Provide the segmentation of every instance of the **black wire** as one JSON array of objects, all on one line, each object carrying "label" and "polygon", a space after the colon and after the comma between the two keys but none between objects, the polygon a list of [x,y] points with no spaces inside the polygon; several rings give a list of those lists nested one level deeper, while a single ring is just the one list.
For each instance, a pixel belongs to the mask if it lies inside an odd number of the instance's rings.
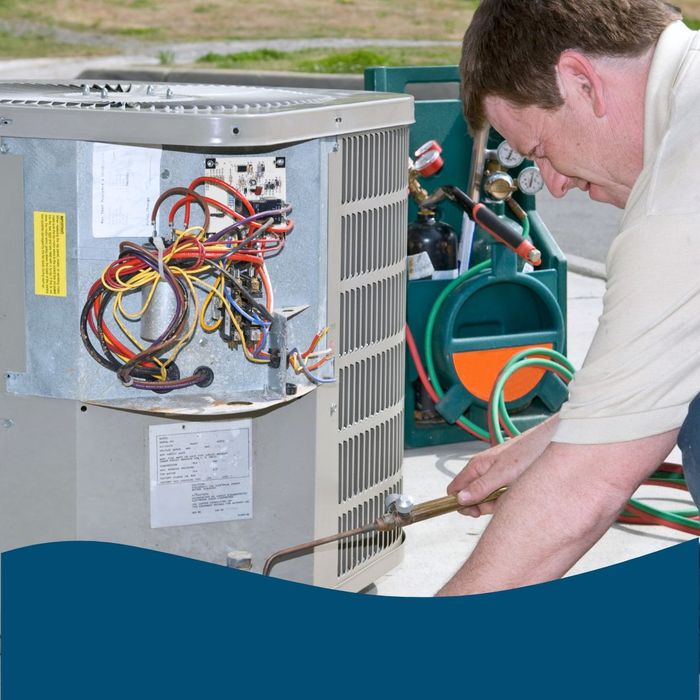
[{"label": "black wire", "polygon": [[[83,343],[91,357],[101,365],[116,374],[124,365],[110,350],[102,330],[103,315],[115,293],[102,287],[98,287],[89,297],[81,312],[80,323],[80,332]],[[98,352],[90,341],[88,320],[91,308],[95,302],[101,296],[98,313],[95,319],[96,334],[104,353],[104,357]],[[141,366],[133,368],[131,374],[135,377],[146,380],[156,378],[159,368],[155,367],[151,369]],[[163,358],[158,359],[163,362]]]}]

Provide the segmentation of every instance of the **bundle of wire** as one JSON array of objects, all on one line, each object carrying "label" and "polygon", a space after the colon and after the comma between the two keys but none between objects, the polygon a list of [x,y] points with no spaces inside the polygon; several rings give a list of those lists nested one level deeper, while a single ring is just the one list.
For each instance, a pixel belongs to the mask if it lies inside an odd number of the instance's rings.
[{"label": "bundle of wire", "polygon": [[[518,370],[530,367],[536,367],[555,374],[567,383],[574,377],[575,368],[565,356],[548,348],[529,348],[514,355],[504,366],[497,377],[490,395],[487,410],[487,431],[463,415],[458,418],[455,425],[477,439],[496,445],[521,434],[508,414],[504,397],[505,384]],[[420,380],[434,404],[438,404],[444,393],[439,381],[433,360],[433,329],[441,306],[456,287],[486,271],[489,267],[489,260],[469,269],[446,286],[431,309],[427,322],[424,346],[427,370],[424,366],[411,330],[406,325],[406,341]],[[617,522],[640,525],[661,525],[684,532],[696,535],[700,534],[700,519],[697,509],[665,510],[653,507],[637,499],[630,499]],[[688,491],[680,464],[664,463],[642,484]]]},{"label": "bundle of wire", "polygon": [[[247,360],[256,364],[268,364],[271,358],[266,346],[272,319],[273,295],[265,260],[281,252],[294,225],[286,216],[291,212],[291,206],[257,212],[248,199],[225,181],[210,177],[199,177],[187,187],[176,187],[163,192],[154,205],[151,220],[155,232],[158,210],[169,197],[181,197],[171,208],[168,220],[173,235],[168,244],[155,234],[149,246],[127,241],[121,242],[119,258],[110,264],[90,289],[80,319],[81,338],[89,354],[104,367],[114,372],[125,386],[159,392],[211,384],[213,371],[205,366],[196,368],[190,375],[182,377],[174,359],[192,338],[199,325],[206,334],[218,331],[226,318],[233,328]],[[147,312],[159,284],[167,284],[174,298],[174,312],[167,326],[149,346],[141,343],[129,329],[129,322],[139,322]],[[330,381],[316,376],[312,372],[329,359],[331,349],[316,350],[327,331],[326,327],[315,335],[306,351],[291,350],[288,355],[290,365],[297,374],[302,374],[315,383]],[[222,189],[239,203],[243,212],[197,192],[195,188],[203,184],[209,184]],[[265,300],[259,300],[242,284],[239,273],[245,270],[249,279],[258,279]],[[210,233],[211,207],[233,221],[218,232]],[[124,297],[145,291],[146,299],[137,311],[126,311]],[[189,227],[192,204],[202,210],[203,222],[200,226]],[[109,326],[105,317],[110,304],[113,319],[121,332],[121,338]],[[174,225],[175,215],[184,207],[184,228],[178,231]],[[197,289],[204,290],[206,295],[200,304]],[[253,328],[257,341],[249,341]],[[249,329],[247,337],[243,325]]]}]

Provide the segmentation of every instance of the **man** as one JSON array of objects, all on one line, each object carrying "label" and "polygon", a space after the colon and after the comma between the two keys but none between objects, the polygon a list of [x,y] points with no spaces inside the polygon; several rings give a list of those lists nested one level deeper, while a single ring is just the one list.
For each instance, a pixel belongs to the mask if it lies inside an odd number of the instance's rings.
[{"label": "man", "polygon": [[[474,516],[495,511],[495,515],[470,558],[438,595],[468,594],[522,586],[561,577],[608,529],[636,488],[663,461],[679,439],[691,494],[700,501],[700,477],[692,453],[700,454],[700,404],[690,402],[700,389],[700,184],[696,175],[700,162],[700,37],[682,24],[676,9],[659,0],[482,0],[465,35],[461,68],[465,114],[473,132],[490,123],[518,150],[536,161],[552,194],[559,197],[576,186],[593,198],[626,209],[620,231],[609,250],[603,315],[585,363],[570,386],[570,396],[559,415],[517,438],[474,457],[448,488],[465,506],[464,513]],[[505,483],[511,488],[495,505],[471,506]]]}]

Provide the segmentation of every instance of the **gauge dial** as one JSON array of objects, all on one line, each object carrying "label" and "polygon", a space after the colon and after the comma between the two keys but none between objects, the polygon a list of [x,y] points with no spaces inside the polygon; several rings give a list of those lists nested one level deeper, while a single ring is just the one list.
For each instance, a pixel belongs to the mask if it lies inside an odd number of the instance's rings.
[{"label": "gauge dial", "polygon": [[422,177],[428,177],[438,172],[443,167],[443,160],[439,152],[433,150],[429,150],[421,155],[414,163],[414,168]]},{"label": "gauge dial", "polygon": [[418,148],[414,153],[414,158],[419,158],[427,152],[432,151],[442,152],[442,148],[438,142],[434,140],[432,140],[425,143]]},{"label": "gauge dial", "polygon": [[524,160],[524,156],[517,151],[506,141],[502,141],[497,148],[497,155],[499,163],[506,168],[514,168],[520,165]]},{"label": "gauge dial", "polygon": [[536,166],[532,166],[523,169],[519,174],[517,180],[520,191],[528,195],[535,195],[544,187],[544,181],[541,171]]}]

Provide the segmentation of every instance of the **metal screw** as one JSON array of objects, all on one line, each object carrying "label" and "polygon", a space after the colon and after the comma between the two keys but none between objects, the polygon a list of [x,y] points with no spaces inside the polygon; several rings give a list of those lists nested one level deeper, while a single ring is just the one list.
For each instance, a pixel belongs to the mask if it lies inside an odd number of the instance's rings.
[{"label": "metal screw", "polygon": [[167,88],[166,93],[166,98],[171,98],[173,95],[173,91],[171,88]]},{"label": "metal screw", "polygon": [[154,93],[154,88],[152,85],[148,85],[146,89],[146,94],[149,95],[153,95]]},{"label": "metal screw", "polygon": [[5,154],[9,152],[9,147],[8,145],[4,143],[0,143],[0,153]]},{"label": "metal screw", "polygon": [[91,89],[90,91],[90,86],[87,84],[83,84],[82,87],[82,94],[88,96],[86,95],[90,95]]},{"label": "metal screw", "polygon": [[14,422],[12,419],[6,418],[4,418],[2,423],[4,428],[6,429],[10,429],[14,426]]},{"label": "metal screw", "polygon": [[164,179],[168,179],[170,176],[170,172],[168,169],[164,169],[161,173],[161,178]]},{"label": "metal screw", "polygon": [[336,414],[338,407],[339,406],[335,403],[332,403],[330,406],[330,415],[332,416]]}]

